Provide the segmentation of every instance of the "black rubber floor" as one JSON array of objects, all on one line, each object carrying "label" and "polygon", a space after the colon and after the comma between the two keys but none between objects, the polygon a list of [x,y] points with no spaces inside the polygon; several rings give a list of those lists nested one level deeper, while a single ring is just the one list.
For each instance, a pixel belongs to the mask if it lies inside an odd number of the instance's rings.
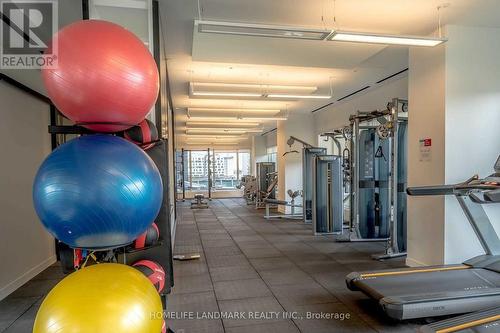
[{"label": "black rubber floor", "polygon": [[[211,200],[209,209],[191,210],[187,203],[179,205],[179,215],[174,254],[200,253],[202,259],[191,261],[174,261],[175,286],[169,300],[168,311],[178,318],[167,321],[175,332],[229,332],[233,333],[252,332],[312,332],[414,332],[421,322],[399,323],[387,319],[374,302],[360,293],[349,291],[345,285],[345,277],[349,272],[359,270],[382,269],[405,266],[403,259],[381,262],[373,261],[369,255],[383,251],[383,245],[378,243],[335,243],[330,236],[312,236],[311,227],[299,221],[287,220],[266,220],[262,218],[263,210],[256,210],[239,199]],[[349,315],[349,319],[308,319],[307,314],[317,316],[344,316]],[[207,320],[207,316],[221,314],[227,318]]]},{"label": "black rubber floor", "polygon": [[[188,202],[178,204],[179,217],[175,245],[175,254],[200,253],[202,259],[191,261],[174,261],[175,286],[168,302],[168,310],[175,319],[168,320],[169,326],[177,333],[257,332],[261,333],[300,332],[414,332],[419,323],[398,323],[390,321],[379,310],[376,304],[360,293],[349,291],[344,284],[345,275],[356,270],[380,269],[403,266],[403,259],[380,262],[371,259],[369,255],[382,251],[382,245],[373,243],[336,243],[328,236],[313,236],[310,227],[299,221],[283,220],[268,221],[262,218],[263,210],[256,210],[239,199],[211,200],[209,209],[191,210]],[[63,276],[57,264],[43,272],[5,299],[0,302],[0,332],[19,333],[31,332],[35,315],[45,295]],[[350,319],[307,319],[308,314],[316,316],[325,315],[350,316]],[[208,316],[216,317],[222,314],[227,318],[208,320]],[[284,318],[285,314],[296,319]]]}]

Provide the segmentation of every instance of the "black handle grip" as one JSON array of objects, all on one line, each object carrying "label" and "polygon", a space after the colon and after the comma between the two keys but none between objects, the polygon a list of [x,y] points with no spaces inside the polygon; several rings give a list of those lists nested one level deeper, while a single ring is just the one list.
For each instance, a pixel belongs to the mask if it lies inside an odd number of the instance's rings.
[{"label": "black handle grip", "polygon": [[407,194],[413,196],[423,196],[446,195],[450,195],[454,194],[454,190],[456,186],[457,185],[439,185],[435,186],[428,186],[412,187],[408,187],[406,190]]}]

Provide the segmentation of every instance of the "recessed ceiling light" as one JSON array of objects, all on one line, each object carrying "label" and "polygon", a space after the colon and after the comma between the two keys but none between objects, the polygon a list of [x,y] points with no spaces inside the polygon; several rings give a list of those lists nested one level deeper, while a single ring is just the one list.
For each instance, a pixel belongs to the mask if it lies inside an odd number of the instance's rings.
[{"label": "recessed ceiling light", "polygon": [[330,95],[301,95],[281,94],[268,94],[267,97],[272,98],[291,99],[329,99],[333,97]]},{"label": "recessed ceiling light", "polygon": [[241,134],[254,133],[258,133],[262,132],[262,129],[225,129],[203,128],[192,128],[194,129],[188,128],[190,129],[186,129],[186,134],[211,134],[222,135]]},{"label": "recessed ceiling light", "polygon": [[312,94],[318,89],[314,86],[272,85],[246,84],[218,83],[210,83],[190,82],[190,95],[195,96],[228,97],[248,97],[265,98],[288,99],[327,99],[332,97],[329,95],[316,95]]},{"label": "recessed ceiling light", "polygon": [[243,114],[248,113],[271,114],[275,114],[280,112],[282,110],[276,109],[258,109],[236,108],[211,108],[195,107],[192,107],[188,108],[188,113],[195,112],[206,112],[210,113],[214,112],[229,113],[234,113]]},{"label": "recessed ceiling light", "polygon": [[216,127],[225,128],[254,128],[260,125],[260,123],[256,122],[240,122],[236,121],[226,122],[202,121],[192,120],[190,120],[186,122],[186,126],[192,128],[202,128],[207,127],[218,128]]},{"label": "recessed ceiling light", "polygon": [[193,90],[192,95],[195,96],[209,96],[228,97],[262,97],[262,94],[256,93],[240,93],[220,92],[194,92]]},{"label": "recessed ceiling light", "polygon": [[202,142],[186,142],[186,145],[201,146],[213,146],[215,145],[224,146],[239,145],[239,142],[213,142],[206,141]]},{"label": "recessed ceiling light", "polygon": [[209,139],[216,140],[220,140],[235,139],[233,140],[242,139],[248,139],[248,136],[244,135],[228,135],[220,136],[216,135],[198,134],[194,133],[196,134],[190,134],[186,136],[187,141],[188,140],[202,140]]},{"label": "recessed ceiling light", "polygon": [[302,99],[323,98],[324,95],[312,95],[318,88],[314,86],[282,85],[254,84],[238,83],[192,82],[190,82],[189,87],[190,96],[224,97],[243,97],[266,98]]},{"label": "recessed ceiling light", "polygon": [[195,29],[201,33],[210,33],[230,35],[236,35],[262,37],[268,37],[292,39],[324,40],[331,32],[331,30],[314,29],[302,27],[289,26],[269,25],[249,23],[232,22],[212,21],[195,20]]},{"label": "recessed ceiling light", "polygon": [[218,127],[193,127],[192,125],[187,127],[187,131],[194,130],[202,132],[206,132],[211,131],[209,132],[215,131],[213,132],[223,131],[226,133],[231,132],[238,133],[240,132],[245,133],[262,132],[262,129],[258,128],[248,128],[234,127],[228,126],[224,128]]},{"label": "recessed ceiling light", "polygon": [[276,90],[297,90],[302,91],[313,92],[317,90],[317,87],[313,86],[286,85],[268,84],[259,84],[237,83],[228,83],[206,82],[191,82],[193,89],[212,88],[221,88],[230,89],[232,88],[250,90],[265,90],[269,91]]},{"label": "recessed ceiling light", "polygon": [[389,35],[369,33],[337,31],[336,31],[329,37],[329,40],[336,41],[341,41],[362,43],[385,44],[392,45],[415,46],[421,46],[432,47],[441,44],[447,40],[443,38],[437,38],[423,37],[399,35]]},{"label": "recessed ceiling light", "polygon": [[308,39],[321,41],[323,40],[342,41],[363,43],[393,45],[433,47],[447,41],[445,38],[437,38],[418,36],[394,35],[355,32],[305,28],[301,27],[270,25],[250,23],[210,21],[195,20],[195,29],[201,33],[211,33],[231,35],[239,35],[259,37],[269,37],[295,39]]},{"label": "recessed ceiling light", "polygon": [[287,120],[287,117],[283,116],[275,116],[263,117],[243,116],[239,117],[237,116],[233,117],[207,116],[190,116],[189,120],[200,121],[210,121],[214,120],[221,121],[233,121],[237,120],[246,121],[268,121]]}]

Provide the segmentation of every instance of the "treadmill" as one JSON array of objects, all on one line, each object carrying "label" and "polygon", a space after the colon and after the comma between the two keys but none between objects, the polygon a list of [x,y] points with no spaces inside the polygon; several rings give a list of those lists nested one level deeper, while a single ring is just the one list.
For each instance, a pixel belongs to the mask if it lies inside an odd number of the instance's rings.
[{"label": "treadmill", "polygon": [[420,327],[418,331],[420,333],[492,333],[500,331],[500,307],[499,307],[477,312],[476,312],[453,318],[437,322]]},{"label": "treadmill", "polygon": [[459,265],[429,266],[425,267],[394,269],[365,272],[352,272],[346,278],[346,282],[349,289],[355,291],[361,291],[378,302],[389,317],[399,320],[467,313],[500,306],[500,239],[491,223],[482,206],[483,204],[500,203],[500,155],[495,164],[495,173],[481,180],[477,175],[462,183],[451,185],[416,187],[411,187],[406,190],[409,195],[455,195],[481,244],[486,254],[472,258]]}]

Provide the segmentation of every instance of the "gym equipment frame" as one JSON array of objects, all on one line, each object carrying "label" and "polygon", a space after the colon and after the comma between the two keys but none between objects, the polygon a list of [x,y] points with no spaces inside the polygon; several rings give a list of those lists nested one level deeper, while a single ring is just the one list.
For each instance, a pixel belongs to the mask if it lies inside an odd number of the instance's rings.
[{"label": "gym equipment frame", "polygon": [[[406,138],[407,116],[407,101],[395,97],[388,105],[386,110],[367,112],[360,112],[350,117],[352,132],[350,139],[350,150],[351,154],[350,173],[351,178],[350,204],[351,214],[348,241],[356,242],[377,241],[386,241],[385,253],[381,255],[373,255],[374,259],[382,260],[406,255],[406,196],[403,192],[406,185]],[[368,140],[376,140],[379,144],[377,152],[364,149],[364,154],[374,160],[362,159],[361,148],[365,137],[375,150],[376,142]],[[373,189],[374,205],[368,204],[372,199],[361,196],[362,189]],[[369,215],[360,216],[364,212],[373,214],[373,225],[368,225]],[[385,173],[377,179],[377,173],[382,166]],[[368,207],[373,205],[373,209],[362,210],[361,207]],[[384,155],[383,146],[388,150],[388,154]],[[383,202],[380,197],[388,199]],[[366,135],[370,135],[374,138],[371,139]],[[383,166],[378,165],[385,162]],[[362,199],[365,204],[361,204]]]},{"label": "gym equipment frame", "polygon": [[311,224],[313,219],[313,185],[314,181],[313,174],[313,166],[314,158],[319,155],[326,155],[326,148],[314,147],[304,147],[302,151],[302,167],[303,177],[302,175],[303,183],[303,221],[307,224]]},{"label": "gym equipment frame", "polygon": [[343,230],[343,199],[341,161],[341,157],[334,155],[318,155],[313,159],[312,174],[312,218],[313,230],[315,235],[330,234],[341,234]]},{"label": "gym equipment frame", "polygon": [[257,162],[256,165],[257,190],[257,194],[255,200],[255,209],[265,208],[265,204],[264,199],[275,199],[275,187],[277,183],[276,168],[274,162]]},{"label": "gym equipment frame", "polygon": [[[302,219],[302,212],[298,213],[295,212],[295,208],[302,208],[302,205],[297,205],[295,202],[295,198],[301,195],[301,191],[293,191],[289,189],[287,193],[291,198],[290,202],[284,200],[270,199],[268,198],[264,199],[265,205],[265,212],[264,219]],[[271,206],[276,207],[274,206],[288,206],[292,208],[290,213],[271,215],[270,210]]]},{"label": "gym equipment frame", "polygon": [[294,136],[290,136],[286,143],[290,147],[290,151],[284,153],[283,156],[293,152],[298,152],[291,150],[292,146],[295,142],[299,142],[303,145],[302,154],[302,168],[303,190],[303,195],[302,193],[303,201],[302,205],[303,207],[303,219],[304,223],[308,224],[312,224],[312,193],[313,189],[312,168],[313,160],[316,155],[326,155],[326,148],[316,147]]}]

